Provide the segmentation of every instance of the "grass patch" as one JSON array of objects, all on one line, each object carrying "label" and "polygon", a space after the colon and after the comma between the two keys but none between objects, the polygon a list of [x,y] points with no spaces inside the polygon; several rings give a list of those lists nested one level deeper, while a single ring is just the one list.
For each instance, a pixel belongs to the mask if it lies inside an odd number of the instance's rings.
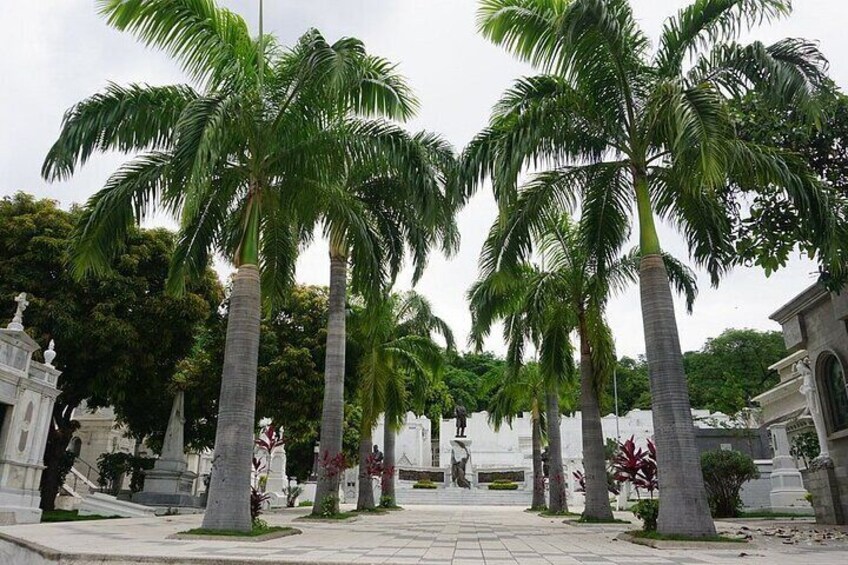
[{"label": "grass patch", "polygon": [[305,500],[298,503],[298,507],[312,507],[313,505],[313,501],[309,500]]},{"label": "grass patch", "polygon": [[354,511],[345,511],[329,515],[318,515],[318,516],[310,514],[296,518],[299,520],[344,520],[352,518],[358,514]]},{"label": "grass patch", "polygon": [[681,535],[663,535],[656,531],[633,531],[628,533],[634,537],[642,539],[646,539],[664,541],[678,541],[701,542],[716,542],[739,543],[747,543],[746,540],[717,535],[706,537],[693,537]]},{"label": "grass patch", "polygon": [[285,532],[300,533],[295,528],[280,526],[257,526],[255,524],[250,532],[245,532],[233,530],[221,530],[198,528],[181,532],[178,535],[195,536],[233,537],[240,538],[250,538]]},{"label": "grass patch", "polygon": [[814,518],[813,514],[798,514],[781,512],[761,511],[752,511],[748,512],[741,512],[737,518],[775,519],[781,519]]},{"label": "grass patch", "polygon": [[77,510],[53,510],[42,512],[41,522],[44,523],[67,522],[72,521],[84,521],[110,519],[117,519],[121,517],[117,516],[112,516],[90,515],[80,516]]},{"label": "grass patch", "polygon": [[581,516],[577,521],[578,523],[595,524],[630,524],[630,522],[626,520],[614,518],[610,519],[602,519],[591,517]]},{"label": "grass patch", "polygon": [[374,507],[372,508],[356,509],[351,512],[361,514],[384,514],[388,512],[388,510],[384,508],[380,507]]},{"label": "grass patch", "polygon": [[577,513],[566,511],[554,512],[546,509],[539,512],[539,516],[546,517],[579,517],[582,515]]},{"label": "grass patch", "polygon": [[400,511],[405,509],[401,506],[397,505],[392,505],[390,506],[381,506],[377,507],[379,508],[386,511]]}]

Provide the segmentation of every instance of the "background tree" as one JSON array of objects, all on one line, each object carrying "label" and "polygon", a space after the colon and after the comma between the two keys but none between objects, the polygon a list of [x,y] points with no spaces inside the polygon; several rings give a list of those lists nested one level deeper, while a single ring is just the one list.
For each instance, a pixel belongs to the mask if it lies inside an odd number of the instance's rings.
[{"label": "background tree", "polygon": [[25,314],[26,331],[42,345],[54,338],[58,354],[55,365],[63,372],[58,385],[61,392],[55,404],[48,433],[41,484],[43,510],[52,510],[58,490],[61,461],[75,430],[72,413],[84,400],[89,408],[112,406],[139,438],[153,432],[146,416],[142,418],[140,407],[145,406],[164,428],[172,404],[166,390],[178,362],[192,347],[196,329],[220,303],[221,291],[214,274],[208,271],[178,299],[165,294],[165,286],[175,237],[165,230],[130,230],[123,248],[114,258],[110,274],[81,280],[72,277],[67,268],[72,234],[80,211],[64,212],[52,200],[39,200],[22,193],[0,200],[0,297],[9,297],[0,307],[10,318],[14,310],[11,298],[19,292],[27,292],[31,303]]},{"label": "background tree", "polygon": [[[407,255],[414,265],[413,284],[422,276],[429,250],[439,244],[447,254],[457,249],[458,237],[454,216],[457,199],[447,190],[454,175],[455,161],[453,148],[440,137],[425,132],[412,136],[396,129],[387,135],[385,131],[368,139],[376,147],[372,154],[354,161],[344,177],[337,179],[338,189],[330,192],[321,207],[324,233],[330,243],[330,302],[324,403],[322,410],[322,458],[332,459],[340,446],[343,391],[344,348],[339,346],[345,342],[345,300],[349,266],[353,292],[376,297],[392,285]],[[316,515],[326,511],[325,498],[338,491],[339,474],[322,474],[319,479],[313,511]],[[414,108],[414,99],[408,96],[402,103]],[[362,426],[374,425],[367,416]],[[367,465],[361,464],[360,469],[365,473]],[[365,488],[366,481],[360,481],[360,487]],[[363,446],[367,435],[363,429]]]},{"label": "background tree", "polygon": [[544,442],[546,394],[546,387],[537,363],[528,363],[520,368],[517,373],[505,368],[498,373],[490,373],[489,378],[492,384],[493,392],[491,402],[488,407],[489,421],[497,432],[505,422],[511,427],[515,417],[524,412],[529,412],[531,417],[532,445],[533,495],[531,505],[531,510],[542,510],[546,509],[545,494],[545,480],[542,464],[542,447]]},{"label": "background tree", "polygon": [[779,382],[778,373],[768,368],[787,355],[782,333],[777,331],[764,332],[747,329],[728,329],[717,337],[708,339],[701,350],[684,354],[684,362],[693,406],[732,415],[749,406],[753,397],[767,390]]},{"label": "background tree", "polygon": [[[215,457],[203,527],[207,529],[250,531],[250,480],[261,306],[273,307],[291,281],[300,245],[310,236],[325,201],[321,191],[332,190],[358,147],[352,141],[375,127],[336,119],[353,114],[406,118],[410,111],[405,85],[389,62],[367,54],[360,40],[345,38],[330,45],[320,33],[311,29],[290,49],[281,48],[274,37],[261,33],[252,38],[244,19],[210,0],[99,0],[101,12],[114,28],[132,33],[145,44],[167,51],[182,67],[194,85],[110,87],[74,106],[65,116],[59,138],[44,161],[43,174],[46,179],[67,178],[94,152],[114,150],[140,154],[119,169],[88,202],[78,233],[73,257],[76,273],[106,270],[117,245],[125,239],[128,229],[154,211],[164,211],[178,220],[181,227],[169,277],[169,289],[179,295],[187,280],[204,272],[212,252],[223,256],[236,267],[229,303],[228,329],[218,409]],[[337,359],[345,343],[333,343],[327,355]]]},{"label": "background tree", "polygon": [[[661,533],[708,537],[715,533],[697,463],[697,451],[670,286],[655,223],[657,215],[679,226],[695,262],[708,270],[714,283],[739,260],[733,244],[732,214],[738,195],[733,186],[774,187],[794,203],[818,259],[841,277],[841,244],[829,197],[800,158],[780,149],[749,142],[736,135],[729,100],[756,90],[781,107],[793,107],[813,121],[818,115],[817,94],[827,88],[826,61],[813,43],[797,39],[783,40],[768,46],[756,41],[747,45],[737,42],[741,33],[760,23],[789,14],[790,2],[778,0],[698,0],[665,21],[656,50],[637,24],[628,0],[481,0],[478,23],[483,34],[544,74],[518,81],[497,104],[489,127],[472,142],[465,152],[465,176],[472,187],[489,175],[502,210],[516,200],[523,211],[510,230],[527,230],[545,209],[582,210],[619,226],[618,230],[598,229],[596,238],[623,243],[633,215],[637,221],[642,255],[640,273],[641,298],[663,498],[657,527]],[[515,183],[526,164],[552,163],[557,169],[536,176],[519,195]]]}]

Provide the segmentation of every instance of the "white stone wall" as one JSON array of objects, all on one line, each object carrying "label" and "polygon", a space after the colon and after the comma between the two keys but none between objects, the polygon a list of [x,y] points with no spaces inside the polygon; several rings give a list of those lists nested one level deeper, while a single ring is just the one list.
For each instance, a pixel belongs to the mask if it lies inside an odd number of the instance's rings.
[{"label": "white stone wall", "polygon": [[[395,446],[396,466],[405,466],[428,467],[432,465],[431,438],[432,434],[431,421],[425,416],[418,417],[412,412],[408,412],[404,426],[396,434]],[[384,452],[384,424],[382,415],[372,433],[372,442],[378,446],[380,450]]]}]

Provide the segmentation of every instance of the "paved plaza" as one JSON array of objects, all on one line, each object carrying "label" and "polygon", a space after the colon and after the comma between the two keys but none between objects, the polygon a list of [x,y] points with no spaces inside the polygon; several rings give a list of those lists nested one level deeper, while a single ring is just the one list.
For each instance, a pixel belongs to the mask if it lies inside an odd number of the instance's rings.
[{"label": "paved plaza", "polygon": [[[848,547],[843,543],[785,545],[781,539],[756,536],[752,544],[732,544],[726,549],[658,550],[614,539],[627,525],[579,525],[564,523],[562,519],[543,518],[517,508],[499,507],[439,507],[415,506],[399,512],[358,517],[353,521],[331,523],[293,520],[307,513],[307,509],[288,510],[267,515],[270,524],[292,524],[302,530],[303,534],[262,542],[183,540],[167,539],[169,535],[200,525],[200,515],[0,527],[0,562],[25,565],[55,563],[89,564],[172,563],[228,564],[233,563],[364,563],[436,565],[555,564],[589,563],[598,564],[675,564],[694,565],[703,563],[840,564],[848,563]],[[719,523],[720,531],[737,532],[739,524]],[[8,541],[12,535],[30,548]]]}]

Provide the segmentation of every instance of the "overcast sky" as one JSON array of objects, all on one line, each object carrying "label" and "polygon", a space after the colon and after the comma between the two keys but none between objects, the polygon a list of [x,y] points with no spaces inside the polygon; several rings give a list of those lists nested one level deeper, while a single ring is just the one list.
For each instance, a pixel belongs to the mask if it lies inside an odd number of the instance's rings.
[{"label": "overcast sky", "polygon": [[[21,190],[57,200],[64,206],[83,201],[97,190],[123,158],[114,155],[95,158],[70,181],[48,185],[38,176],[42,159],[58,132],[62,115],[69,106],[103,88],[107,81],[161,84],[184,82],[184,75],[164,54],[141,47],[131,36],[111,30],[97,14],[94,0],[0,0],[0,74],[5,80],[0,92],[0,197]],[[265,26],[288,45],[309,27],[319,28],[331,41],[344,35],[362,38],[370,51],[399,63],[422,102],[421,113],[408,127],[442,132],[459,150],[486,124],[492,104],[514,79],[531,71],[475,33],[475,0],[266,0]],[[713,290],[705,273],[699,273],[701,292],[691,317],[678,304],[678,320],[683,350],[690,350],[729,327],[779,329],[767,316],[813,281],[814,264],[796,256],[789,267],[768,279],[757,269],[738,269]],[[471,325],[464,294],[477,274],[477,257],[485,234],[496,213],[490,192],[481,191],[461,213],[462,248],[450,261],[435,255],[417,289],[432,299],[439,314],[446,318],[462,341]],[[818,40],[831,62],[831,74],[842,88],[848,83],[847,39],[844,26],[848,15],[846,0],[796,0],[792,18],[756,32],[755,37],[769,42],[790,35]],[[608,311],[620,355],[636,356],[644,351],[638,292],[635,288],[613,300]],[[664,18],[689,2],[682,0],[633,0],[636,15],[649,37],[657,37]],[[327,285],[329,268],[326,246],[319,241],[299,260],[298,281]],[[258,0],[230,0],[221,3],[244,15],[255,31]],[[681,257],[686,256],[682,238],[666,225],[660,234],[665,248]],[[499,336],[493,336],[487,346],[500,353],[504,348]],[[408,275],[398,285],[409,287]]]}]

